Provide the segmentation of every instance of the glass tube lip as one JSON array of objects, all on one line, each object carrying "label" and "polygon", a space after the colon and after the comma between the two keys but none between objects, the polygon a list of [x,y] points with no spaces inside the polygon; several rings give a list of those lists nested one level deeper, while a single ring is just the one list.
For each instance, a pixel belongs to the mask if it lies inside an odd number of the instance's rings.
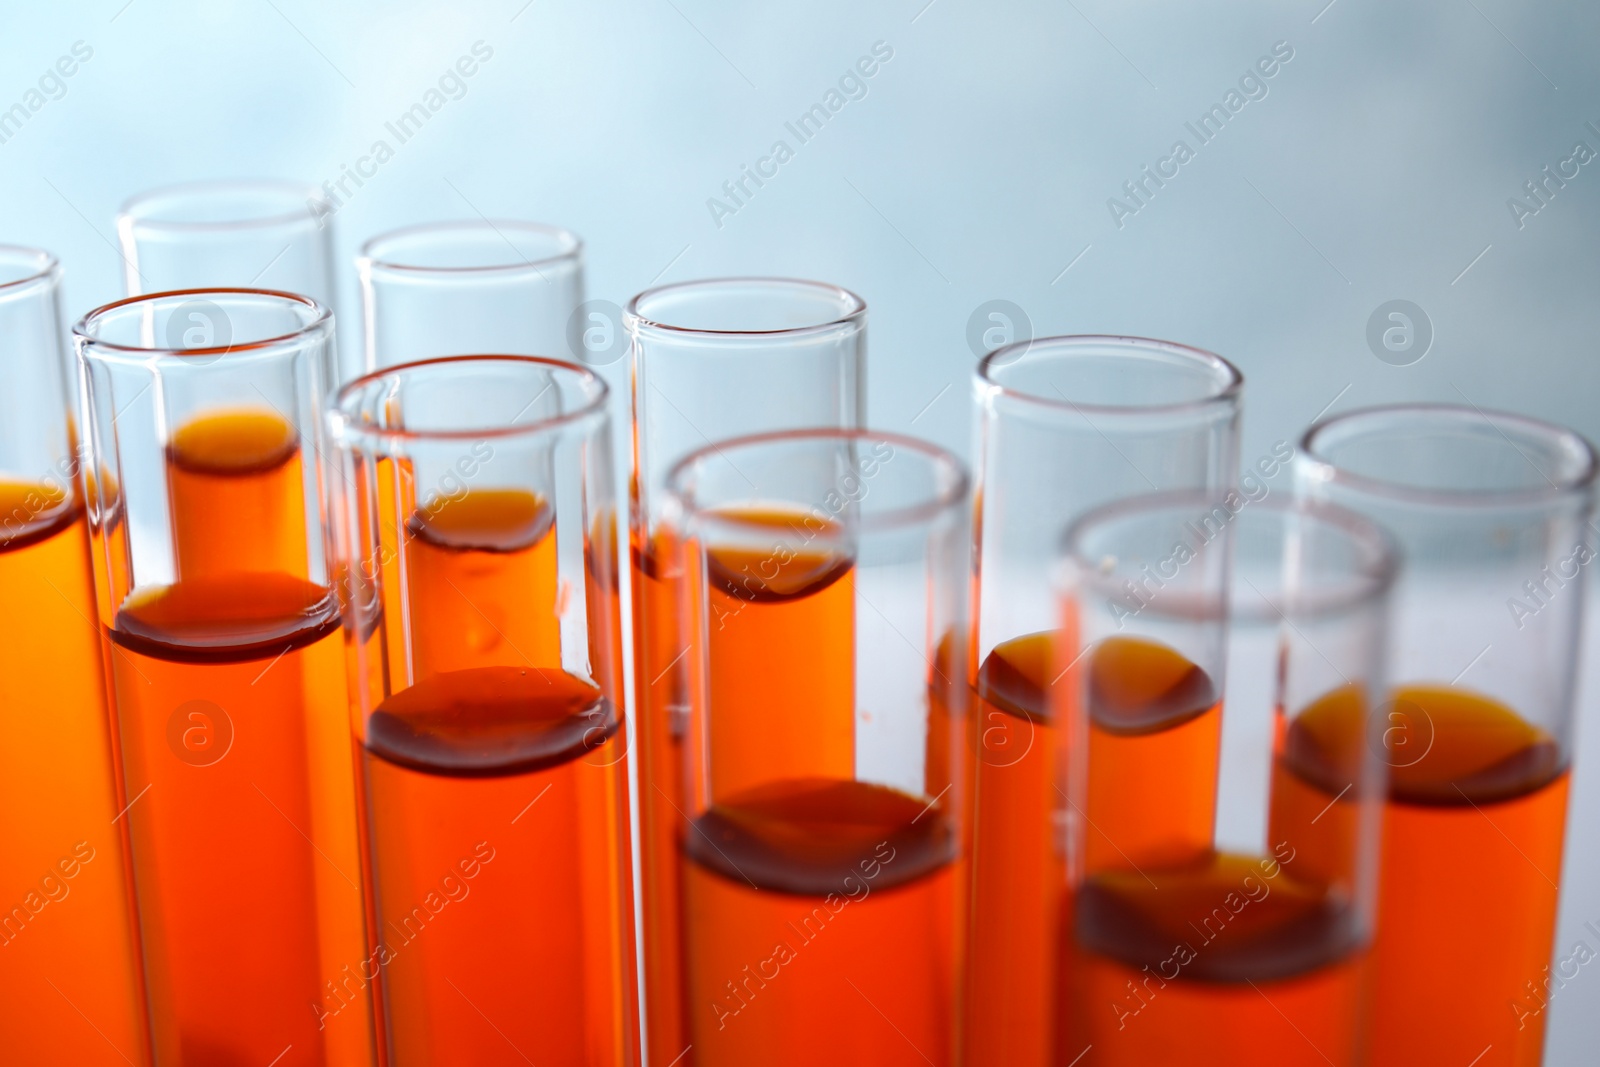
[{"label": "glass tube lip", "polygon": [[[186,233],[215,232],[291,225],[310,220],[314,222],[333,211],[322,191],[312,186],[292,181],[271,179],[234,179],[192,182],[165,186],[143,192],[125,201],[118,214],[117,227],[122,234],[132,231]],[[254,210],[244,205],[259,204]]]},{"label": "glass tube lip", "polygon": [[[1256,524],[1266,515],[1281,525],[1297,519],[1344,540],[1351,551],[1347,577],[1335,584],[1315,579],[1292,587],[1280,604],[1263,594],[1242,605],[1233,590],[1219,590],[1216,596],[1177,591],[1168,597],[1154,597],[1146,608],[1156,616],[1192,619],[1215,617],[1225,610],[1229,619],[1248,624],[1306,621],[1332,617],[1386,598],[1399,575],[1401,552],[1395,538],[1380,525],[1347,508],[1318,501],[1295,499],[1247,502],[1227,521]],[[1189,527],[1225,507],[1222,497],[1205,491],[1181,490],[1125,498],[1088,511],[1070,524],[1062,536],[1056,583],[1059,592],[1068,592],[1067,574],[1076,574],[1079,584],[1096,596],[1116,598],[1126,595],[1125,581],[1139,578],[1143,571],[1120,569],[1117,557],[1089,546],[1092,535],[1143,522],[1175,523],[1167,529],[1197,532]],[[1229,548],[1236,556],[1239,539],[1236,531]],[[1286,542],[1283,552],[1286,559],[1295,548]]]},{"label": "glass tube lip", "polygon": [[[674,335],[713,338],[753,337],[800,337],[860,323],[866,316],[867,303],[852,291],[824,282],[783,277],[721,277],[678,282],[645,290],[632,297],[625,309],[625,321],[630,330],[655,330]],[[680,302],[687,303],[714,296],[728,297],[740,289],[768,298],[787,297],[797,305],[802,301],[814,302],[824,313],[806,316],[813,321],[732,328],[707,326],[703,322],[669,321],[679,316],[663,314],[664,306]]]},{"label": "glass tube lip", "polygon": [[[331,332],[333,324],[332,311],[309,297],[277,290],[220,287],[169,291],[131,296],[102,306],[85,314],[73,327],[73,337],[83,348],[92,349],[98,357],[117,362],[144,365],[166,359],[181,360],[268,351],[298,341],[321,337]],[[276,304],[295,313],[301,320],[297,327],[287,332],[257,339],[231,340],[228,345],[189,348],[142,343],[133,344],[110,339],[105,332],[144,322],[160,303],[178,305],[190,300],[204,301],[209,298],[260,299],[266,304]]]},{"label": "glass tube lip", "polygon": [[45,250],[31,247],[6,244],[0,244],[0,301],[11,299],[30,291],[41,284],[48,285],[59,279],[61,272],[60,264],[54,255]]},{"label": "glass tube lip", "polygon": [[[1122,335],[1059,335],[1016,342],[988,353],[979,363],[976,374],[980,389],[1047,411],[1108,414],[1176,414],[1237,405],[1243,386],[1243,375],[1231,362],[1209,351],[1169,341]],[[1171,365],[1181,365],[1200,370],[1209,387],[1194,396],[1179,400],[1150,403],[1110,403],[1103,401],[1077,399],[1058,393],[1055,397],[1002,380],[1003,372],[1025,355],[1045,349],[1072,358],[1088,358],[1106,354],[1108,350],[1123,350],[1143,354]]]},{"label": "glass tube lip", "polygon": [[[527,221],[486,219],[427,223],[400,228],[372,237],[361,246],[356,261],[358,271],[364,278],[374,272],[417,277],[449,277],[494,274],[513,274],[580,260],[584,243],[575,233],[556,226]],[[525,255],[507,235],[508,231],[540,246],[533,256]]]},{"label": "glass tube lip", "polygon": [[[1593,495],[1600,468],[1594,446],[1580,434],[1564,427],[1514,413],[1448,404],[1401,404],[1370,407],[1326,418],[1309,427],[1300,441],[1300,454],[1311,479],[1407,504],[1423,504],[1442,508],[1483,509],[1534,506]],[[1352,469],[1329,455],[1341,444],[1391,427],[1415,437],[1418,431],[1444,432],[1480,427],[1491,428],[1506,445],[1519,453],[1543,484],[1470,487],[1449,487],[1404,480]],[[1529,456],[1528,449],[1537,450],[1548,463],[1539,467]],[[1396,439],[1395,449],[1404,446]]]},{"label": "glass tube lip", "polygon": [[[537,436],[558,428],[587,420],[605,411],[611,390],[603,378],[581,365],[545,357],[497,354],[471,354],[430,358],[391,366],[362,376],[340,388],[329,411],[328,420],[334,439],[341,444],[366,442],[471,441]],[[368,392],[379,387],[392,391],[400,379],[427,368],[435,368],[454,364],[499,364],[542,368],[547,373],[571,378],[585,398],[581,405],[569,411],[529,422],[486,427],[412,429],[384,426],[375,421],[365,405]]]},{"label": "glass tube lip", "polygon": [[696,497],[696,471],[706,462],[716,458],[732,464],[728,456],[745,449],[807,441],[866,444],[883,443],[912,451],[931,467],[933,490],[915,503],[852,517],[851,528],[860,533],[875,533],[924,525],[945,514],[960,509],[966,501],[970,484],[969,474],[959,459],[945,450],[914,437],[865,429],[809,428],[741,436],[708,444],[682,457],[668,471],[664,485],[668,506],[684,523],[703,518],[713,519],[720,528],[743,529],[755,534],[770,533],[770,525],[759,520],[746,520]]}]

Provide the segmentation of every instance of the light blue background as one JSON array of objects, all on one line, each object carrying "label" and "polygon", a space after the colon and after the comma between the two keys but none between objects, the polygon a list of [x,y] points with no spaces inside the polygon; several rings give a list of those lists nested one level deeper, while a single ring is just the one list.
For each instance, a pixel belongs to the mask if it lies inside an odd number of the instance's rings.
[{"label": "light blue background", "polygon": [[[1002,297],[1024,308],[1035,332],[1128,332],[1186,341],[1231,357],[1247,374],[1246,460],[1290,439],[1319,412],[1411,398],[1474,403],[1558,420],[1600,437],[1600,362],[1596,358],[1600,161],[1587,165],[1519,230],[1506,201],[1581,140],[1600,150],[1599,10],[1578,2],[1299,0],[1289,3],[978,3],[962,0],[725,5],[705,0],[558,0],[364,4],[286,0],[5,2],[0,18],[0,109],[18,100],[76,40],[95,54],[0,150],[0,240],[48,246],[65,261],[71,315],[121,295],[111,218],[129,193],[188,178],[270,175],[322,182],[354,162],[478,40],[494,57],[338,213],[342,323],[356,323],[350,255],[365,237],[408,222],[482,215],[559,222],[587,239],[590,296],[620,302],[653,282],[732,273],[790,274],[836,281],[865,295],[871,309],[870,411],[873,422],[968,449],[968,319],[981,303]],[[1295,55],[1192,161],[1119,230],[1105,204],[1179,138],[1280,40]],[[1583,728],[1559,943],[1564,954],[1600,914],[1600,734]],[[1587,1064],[1600,1034],[1600,972],[1585,968],[1552,1005],[1551,1064]],[[1365,341],[1368,316],[1391,298],[1419,303],[1436,333],[1425,359],[1401,368],[1377,360]],[[803,146],[784,130],[879,40],[894,51],[866,88]],[[782,137],[796,155],[720,228],[705,203]],[[1591,727],[1598,693],[1588,683],[1584,727]]]}]

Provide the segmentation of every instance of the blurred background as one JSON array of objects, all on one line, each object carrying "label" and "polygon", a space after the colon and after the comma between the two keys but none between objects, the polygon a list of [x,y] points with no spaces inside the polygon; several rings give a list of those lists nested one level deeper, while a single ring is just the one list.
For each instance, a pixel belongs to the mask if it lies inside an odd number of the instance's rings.
[{"label": "blurred background", "polygon": [[[64,261],[70,318],[123,294],[112,217],[125,198],[150,187],[197,178],[268,176],[324,184],[335,199],[341,349],[356,351],[360,318],[351,256],[366,238],[404,223],[459,218],[523,218],[565,225],[586,239],[589,298],[618,305],[652,283],[728,274],[787,274],[833,281],[861,293],[870,305],[870,421],[969,452],[969,372],[983,349],[1033,334],[1122,332],[1179,340],[1223,353],[1246,373],[1245,461],[1297,436],[1319,414],[1382,402],[1429,399],[1528,412],[1600,437],[1600,360],[1595,359],[1600,223],[1600,7],[1575,2],[1315,0],[1186,4],[1173,0],[974,3],[969,0],[732,4],[703,0],[454,0],[450,4],[232,0],[98,0],[92,3],[7,5],[0,43],[0,111],[22,102],[27,115],[0,123],[0,241],[46,246]],[[1581,941],[1600,953],[1600,677],[1586,677],[1558,947],[1564,957]],[[1600,1038],[1600,969],[1583,969],[1553,999],[1549,1063],[1579,1065]],[[624,346],[603,370],[626,396]],[[1600,627],[1590,626],[1588,675],[1600,675]],[[390,128],[419,102],[429,113],[419,129]],[[40,82],[64,55],[78,58],[74,75]],[[1489,914],[1470,936],[1493,936]]]}]

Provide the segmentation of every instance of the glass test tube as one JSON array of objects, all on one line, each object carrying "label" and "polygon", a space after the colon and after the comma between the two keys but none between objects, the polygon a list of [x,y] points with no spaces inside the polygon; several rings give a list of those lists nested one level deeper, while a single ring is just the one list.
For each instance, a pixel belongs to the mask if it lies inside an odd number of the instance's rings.
[{"label": "glass test tube", "polygon": [[688,1046],[680,946],[681,812],[684,808],[685,644],[677,630],[669,600],[672,552],[662,525],[662,493],[667,470],[684,455],[713,441],[768,430],[815,426],[849,428],[861,425],[866,351],[866,305],[858,296],[835,286],[791,279],[736,278],[686,282],[649,290],[633,298],[624,316],[632,351],[633,424],[630,532],[638,768],[646,1030],[652,1064],[672,1064]]},{"label": "glass test tube", "polygon": [[344,475],[340,519],[353,720],[362,766],[365,857],[371,892],[372,945],[360,973],[377,979],[387,1062],[398,1067],[540,1063],[632,1067],[639,1050],[613,476],[606,385],[586,368],[514,355],[423,360],[366,376],[342,390],[330,419]]},{"label": "glass test tube", "polygon": [[370,1009],[363,995],[337,1013],[320,1007],[326,988],[364,955],[353,777],[338,610],[327,573],[319,420],[332,369],[332,315],[310,298],[268,291],[211,289],[132,297],[89,313],[74,329],[88,417],[87,449],[99,620],[114,647],[110,662],[157,1064],[278,1062],[284,1067],[369,1063],[373,1055]]},{"label": "glass test tube", "polygon": [[335,289],[331,261],[331,206],[320,190],[292,182],[268,180],[225,180],[182,184],[149,191],[127,200],[116,220],[124,263],[125,291],[130,295],[212,286],[248,286],[297,292],[331,308]]},{"label": "glass test tube", "polygon": [[[298,293],[330,309],[336,307],[336,283],[332,265],[333,207],[320,189],[294,182],[265,179],[196,181],[150,190],[126,201],[115,219],[124,267],[124,291],[128,296],[205,287],[249,287]],[[206,342],[199,335],[210,326],[203,318],[192,321],[191,348]]]},{"label": "glass test tube", "polygon": [[367,241],[356,261],[363,299],[365,370],[370,371],[436,356],[487,353],[549,356],[569,352],[567,331],[574,313],[584,301],[582,241],[566,230],[534,223],[513,221],[471,221],[420,225],[392,231]]},{"label": "glass test tube", "polygon": [[1384,786],[1383,740],[1375,710],[1385,693],[1386,616],[1396,557],[1378,527],[1332,506],[1231,502],[1191,493],[1137,498],[1096,509],[1069,528],[1064,550],[1061,647],[1073,660],[1053,692],[1062,762],[1062,792],[1053,806],[1066,828],[1067,856],[1061,930],[1060,1033],[1053,1062],[1061,1067],[1080,1059],[1111,1067],[1174,1063],[1203,1067],[1266,1061],[1282,1067],[1352,1067],[1363,1062],[1362,1032]]},{"label": "glass test tube", "polygon": [[964,636],[969,519],[966,473],[953,456],[911,439],[862,431],[801,430],[722,441],[690,454],[668,475],[665,510],[685,573],[672,587],[681,599],[689,707],[685,753],[680,936],[688,1033],[681,1063],[694,1065],[954,1063],[959,975],[965,949],[965,879],[961,872],[965,691],[957,663]]},{"label": "glass test tube", "polygon": [[1584,579],[1580,571],[1594,556],[1595,451],[1572,431],[1517,416],[1463,407],[1406,406],[1369,409],[1331,418],[1307,431],[1296,476],[1300,492],[1359,510],[1392,530],[1407,557],[1395,607],[1393,691],[1384,709],[1391,767],[1383,863],[1371,1062],[1379,1066],[1478,1059],[1479,1067],[1537,1065],[1541,1060],[1566,815]]},{"label": "glass test tube", "polygon": [[119,795],[90,562],[87,512],[78,479],[79,454],[60,302],[60,269],[54,257],[40,250],[0,245],[0,442],[0,717],[6,742],[0,748],[0,931],[0,1028],[8,1054],[20,1063],[149,1064],[149,1055],[134,927]]},{"label": "glass test tube", "polygon": [[[1049,707],[1049,683],[1067,663],[1052,656],[1058,610],[1049,579],[1066,525],[1097,504],[1160,490],[1204,490],[1220,499],[1237,484],[1241,377],[1236,369],[1216,355],[1175,344],[1134,338],[1076,336],[1046,338],[1000,348],[981,361],[972,382],[978,411],[975,559],[975,623],[968,671],[974,687],[973,924],[965,1033],[968,1062],[999,1067],[1041,1067],[1051,1061],[1052,1020],[1057,1010],[1055,950],[1063,856],[1061,842],[1049,819],[1056,786],[1057,735]],[[1267,490],[1251,473],[1243,489],[1254,499]]]}]

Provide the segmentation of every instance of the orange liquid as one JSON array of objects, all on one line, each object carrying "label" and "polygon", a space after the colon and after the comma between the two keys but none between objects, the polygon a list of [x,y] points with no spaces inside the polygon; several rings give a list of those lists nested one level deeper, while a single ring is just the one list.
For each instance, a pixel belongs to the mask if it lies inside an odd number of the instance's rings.
[{"label": "orange liquid", "polygon": [[677,563],[672,548],[659,538],[657,544],[640,546],[636,532],[632,549],[633,628],[635,659],[635,698],[640,784],[639,815],[646,1040],[651,1064],[678,1064],[689,1043],[682,986],[682,827],[686,808],[683,780],[683,732],[687,708],[685,646],[675,619],[671,584]]},{"label": "orange liquid", "polygon": [[[318,1006],[324,987],[364,945],[351,761],[337,607],[328,589],[305,580],[305,524],[298,450],[269,465],[254,446],[258,415],[242,430],[227,413],[197,419],[179,431],[169,452],[169,480],[179,582],[134,590],[117,611],[109,636],[120,648],[111,659],[129,805],[128,811],[157,1059],[163,1063],[317,1065],[368,1063],[374,1054],[368,1001],[332,1020]],[[248,501],[268,501],[288,511],[267,524]]]},{"label": "orange liquid", "polygon": [[[771,530],[771,548],[757,535],[746,548],[714,547],[705,553],[705,619],[691,628],[708,642],[701,656],[690,655],[689,690],[705,694],[711,712],[690,722],[691,771],[708,801],[683,835],[684,1002],[689,1023],[687,1065],[951,1062],[957,967],[957,920],[962,904],[948,744],[929,739],[922,798],[855,779],[855,574],[849,556],[805,544],[801,517],[780,511],[740,510],[739,520]],[[930,666],[930,731],[950,722],[936,705],[942,690]]]},{"label": "orange liquid", "polygon": [[1271,807],[1272,856],[1220,854],[1212,846],[1220,736],[1220,696],[1204,671],[1163,646],[1128,638],[1103,642],[1089,665],[1088,788],[1084,790],[1085,880],[1065,899],[1062,1032],[1054,1060],[1063,1066],[1088,1051],[1084,1062],[1124,1065],[1177,1062],[1204,1067],[1246,1062],[1268,1050],[1273,1065],[1353,1064],[1358,1056],[1366,937],[1348,895],[1309,854],[1314,843],[1300,831],[1320,824],[1354,826],[1353,817],[1324,790],[1302,781],[1279,751]]},{"label": "orange liquid", "polygon": [[[801,556],[793,566],[780,566],[768,551],[732,550],[713,563],[710,629],[723,670],[712,675],[713,702],[739,698],[740,692],[757,692],[770,710],[761,716],[717,724],[714,790],[720,793],[751,784],[747,769],[758,769],[758,776],[781,774],[773,754],[786,754],[789,774],[853,777],[853,605],[848,563],[821,552]],[[663,535],[642,546],[636,536],[632,551],[641,792],[640,811],[647,1035],[653,1063],[674,1063],[691,1043],[683,985],[683,826],[691,805],[684,793],[684,741],[688,703],[688,642],[672,586],[680,580],[677,548]],[[845,665],[827,680],[797,657],[772,657],[768,648],[789,648],[797,635],[812,648],[821,637],[820,661]],[[787,532],[791,515],[759,512],[742,516],[759,522],[764,515],[779,536]],[[807,585],[817,592],[838,583],[831,596],[809,599]]]},{"label": "orange liquid", "polygon": [[[825,550],[780,550],[776,548],[716,548],[706,553],[708,660],[707,694],[712,709],[734,709],[711,717],[709,744],[709,784],[713,798],[731,796],[774,779],[817,777],[850,779],[855,771],[854,576],[850,558]],[[730,511],[744,521],[772,527],[774,541],[793,538],[794,517],[782,511]]]},{"label": "orange liquid", "polygon": [[169,486],[173,503],[172,528],[181,579],[247,570],[303,575],[307,567],[305,508],[298,433],[274,412],[222,411],[197,418],[175,430],[167,450]]},{"label": "orange liquid", "polygon": [[478,489],[408,520],[405,553],[414,684],[384,699],[366,722],[365,816],[375,913],[375,944],[355,981],[359,987],[380,969],[389,1060],[398,1067],[543,1064],[630,1065],[638,1058],[625,755],[619,713],[596,686],[560,669],[560,597],[553,512],[539,497],[523,491]]},{"label": "orange liquid", "polygon": [[1087,755],[1089,771],[1085,798],[1079,801],[1085,826],[1085,869],[1089,872],[1145,866],[1182,865],[1210,854],[1215,817],[1221,733],[1221,698],[1205,672],[1167,647],[1138,639],[1112,637],[1101,644],[1089,661]]},{"label": "orange liquid", "polygon": [[696,820],[689,836],[686,886],[687,980],[693,1047],[684,1060],[703,1067],[811,1065],[948,1064],[954,959],[949,932],[953,925],[955,838],[947,818],[920,799],[862,782],[813,778],[769,783],[714,806]]},{"label": "orange liquid", "polygon": [[552,511],[535,494],[514,490],[476,489],[453,501],[444,502],[431,517],[415,512],[405,526],[411,539],[404,558],[410,589],[412,671],[419,680],[429,674],[494,663],[560,664],[560,636],[556,611],[558,575]]},{"label": "orange liquid", "polygon": [[1531,1067],[1541,1061],[1548,992],[1560,983],[1550,970],[1569,781],[1564,757],[1555,739],[1489,698],[1445,687],[1408,687],[1394,693],[1397,733],[1390,737],[1391,782],[1385,820],[1375,964],[1374,1025],[1371,1062],[1379,1067],[1477,1061],[1477,1067]]},{"label": "orange liquid", "polygon": [[1048,1061],[1055,1025],[1057,928],[1066,873],[1061,843],[1052,814],[1062,805],[1057,786],[1059,740],[1049,712],[1049,684],[1054,677],[1051,633],[1040,633],[1001,643],[986,657],[976,679],[972,742],[975,776],[972,931],[968,983],[967,1061],[975,1067],[1040,1067]]},{"label": "orange liquid", "polygon": [[127,882],[127,858],[114,781],[113,752],[83,510],[44,486],[0,480],[0,713],[6,744],[0,747],[0,1031],[7,1061],[21,1064],[146,1065],[149,1061],[136,943]]},{"label": "orange liquid", "polygon": [[1292,860],[1217,854],[1187,866],[1132,872],[1113,871],[1091,876],[1070,904],[1076,935],[1068,950],[1074,963],[1064,1015],[1070,1022],[1055,1061],[1064,1067],[1083,1054],[1083,1062],[1132,1067],[1169,1063],[1214,1067],[1254,1061],[1244,1058],[1253,1053],[1276,1065],[1343,1065],[1358,1063],[1354,1022],[1360,1017],[1363,959],[1349,906],[1318,884],[1295,879]]}]

